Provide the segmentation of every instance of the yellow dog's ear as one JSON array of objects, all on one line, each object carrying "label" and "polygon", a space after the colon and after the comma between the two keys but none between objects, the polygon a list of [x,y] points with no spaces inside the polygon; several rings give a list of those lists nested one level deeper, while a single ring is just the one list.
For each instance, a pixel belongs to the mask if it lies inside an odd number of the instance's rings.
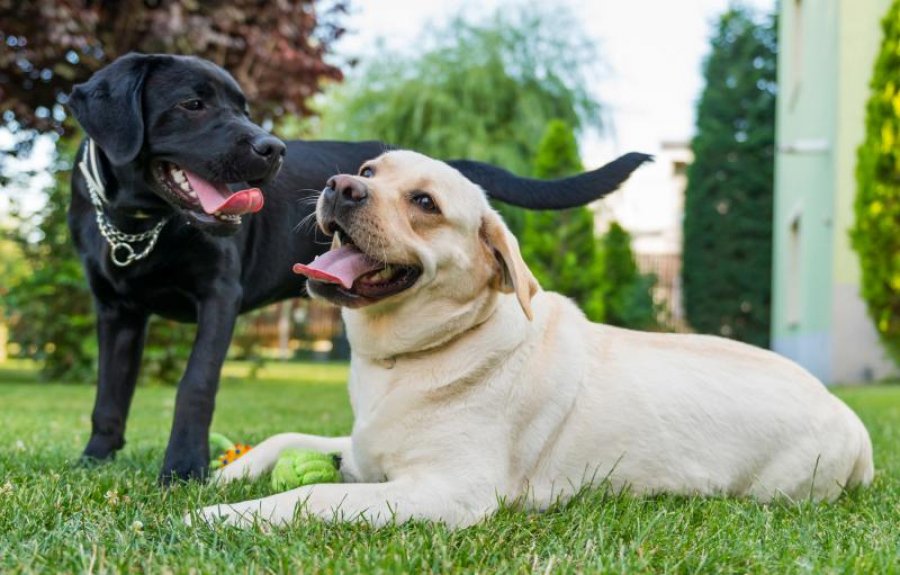
[{"label": "yellow dog's ear", "polygon": [[522,309],[529,320],[533,319],[531,300],[540,287],[537,281],[522,258],[516,238],[509,231],[500,217],[496,212],[490,210],[483,216],[480,234],[499,264],[500,272],[496,277],[494,287],[505,293],[515,293]]}]

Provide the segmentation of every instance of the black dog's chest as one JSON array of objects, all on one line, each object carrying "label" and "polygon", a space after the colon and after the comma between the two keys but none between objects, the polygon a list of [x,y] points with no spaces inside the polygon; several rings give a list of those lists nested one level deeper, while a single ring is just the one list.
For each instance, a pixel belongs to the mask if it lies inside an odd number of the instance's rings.
[{"label": "black dog's chest", "polygon": [[111,273],[102,273],[103,278],[116,294],[120,301],[126,301],[136,307],[166,318],[184,322],[195,322],[198,302],[191,284],[194,282],[186,282],[184,276],[175,275],[174,271],[168,273],[136,274],[121,270],[116,270]]},{"label": "black dog's chest", "polygon": [[197,301],[188,291],[170,287],[159,287],[155,289],[139,289],[132,292],[133,296],[142,307],[154,314],[173,320],[192,323],[196,321],[197,313]]},{"label": "black dog's chest", "polygon": [[184,322],[196,322],[198,305],[206,297],[214,297],[214,285],[222,284],[222,277],[238,276],[231,267],[238,256],[227,257],[228,249],[211,249],[209,242],[199,238],[168,237],[164,235],[148,258],[125,267],[116,266],[109,257],[109,249],[100,238],[96,238],[88,259],[93,262],[87,268],[98,299],[102,301],[118,301],[166,318]]}]

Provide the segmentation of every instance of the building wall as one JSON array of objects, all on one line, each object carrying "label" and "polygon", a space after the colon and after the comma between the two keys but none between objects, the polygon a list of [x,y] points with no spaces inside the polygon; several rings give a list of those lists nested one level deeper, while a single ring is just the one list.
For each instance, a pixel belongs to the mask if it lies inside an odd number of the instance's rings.
[{"label": "building wall", "polygon": [[836,133],[836,101],[837,71],[833,64],[837,59],[836,38],[837,0],[786,0],[781,3],[777,117],[776,190],[774,224],[772,345],[776,351],[799,362],[821,379],[830,380],[831,328],[831,290],[833,238],[832,222],[835,191],[834,178],[834,144]]},{"label": "building wall", "polygon": [[595,214],[595,228],[598,234],[604,234],[615,220],[632,235],[632,247],[636,254],[651,255],[676,255],[682,252],[682,224],[684,212],[684,192],[686,185],[685,169],[693,160],[689,142],[661,142],[659,149],[651,151],[655,160],[638,170],[613,194],[594,204]]},{"label": "building wall", "polygon": [[600,235],[606,233],[614,220],[623,226],[632,236],[631,246],[641,273],[652,273],[658,279],[653,291],[654,301],[663,309],[657,319],[665,329],[681,332],[689,331],[683,312],[681,273],[682,255],[682,235],[687,167],[694,161],[689,141],[660,141],[660,148],[653,151],[654,162],[639,169],[617,192],[594,204],[595,216],[595,231]]}]

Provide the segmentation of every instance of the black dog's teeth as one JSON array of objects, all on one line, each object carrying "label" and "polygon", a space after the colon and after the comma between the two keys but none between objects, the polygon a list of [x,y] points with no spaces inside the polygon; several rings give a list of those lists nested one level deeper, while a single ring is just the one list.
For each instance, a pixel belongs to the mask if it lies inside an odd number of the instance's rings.
[{"label": "black dog's teeth", "polygon": [[241,216],[233,214],[225,214],[215,213],[214,216],[217,220],[225,222],[238,224],[241,223]]},{"label": "black dog's teeth", "polygon": [[199,201],[196,193],[191,186],[183,170],[176,166],[175,164],[160,164],[157,170],[158,178],[165,187],[172,193],[193,202]]},{"label": "black dog's teeth", "polygon": [[183,170],[174,165],[170,165],[168,172],[170,179],[170,183],[182,193],[194,200],[198,200],[197,194],[193,189],[187,179],[186,175]]},{"label": "black dog's teeth", "polygon": [[[162,185],[168,190],[168,192],[193,205],[199,207],[199,199],[196,192],[191,186],[183,170],[174,164],[168,163],[161,163],[156,167],[157,178]],[[224,214],[217,212],[212,215],[217,221],[232,224],[240,224],[242,220],[240,215],[230,214]],[[198,213],[204,213],[196,209],[189,207],[185,209]]]}]

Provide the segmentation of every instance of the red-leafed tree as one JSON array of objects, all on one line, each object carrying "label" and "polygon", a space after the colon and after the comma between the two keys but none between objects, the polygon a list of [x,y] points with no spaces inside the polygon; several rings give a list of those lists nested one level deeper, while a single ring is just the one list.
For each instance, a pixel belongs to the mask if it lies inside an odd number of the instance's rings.
[{"label": "red-leafed tree", "polygon": [[3,109],[3,123],[15,130],[64,133],[65,97],[71,88],[120,55],[133,51],[191,54],[209,59],[232,72],[255,108],[258,120],[307,111],[306,103],[325,79],[341,79],[341,70],[323,59],[330,45],[343,31],[338,22],[347,5],[339,0],[326,5],[312,0],[216,0],[199,2],[192,0],[58,0],[35,2],[16,0],[0,0],[0,99]]}]

